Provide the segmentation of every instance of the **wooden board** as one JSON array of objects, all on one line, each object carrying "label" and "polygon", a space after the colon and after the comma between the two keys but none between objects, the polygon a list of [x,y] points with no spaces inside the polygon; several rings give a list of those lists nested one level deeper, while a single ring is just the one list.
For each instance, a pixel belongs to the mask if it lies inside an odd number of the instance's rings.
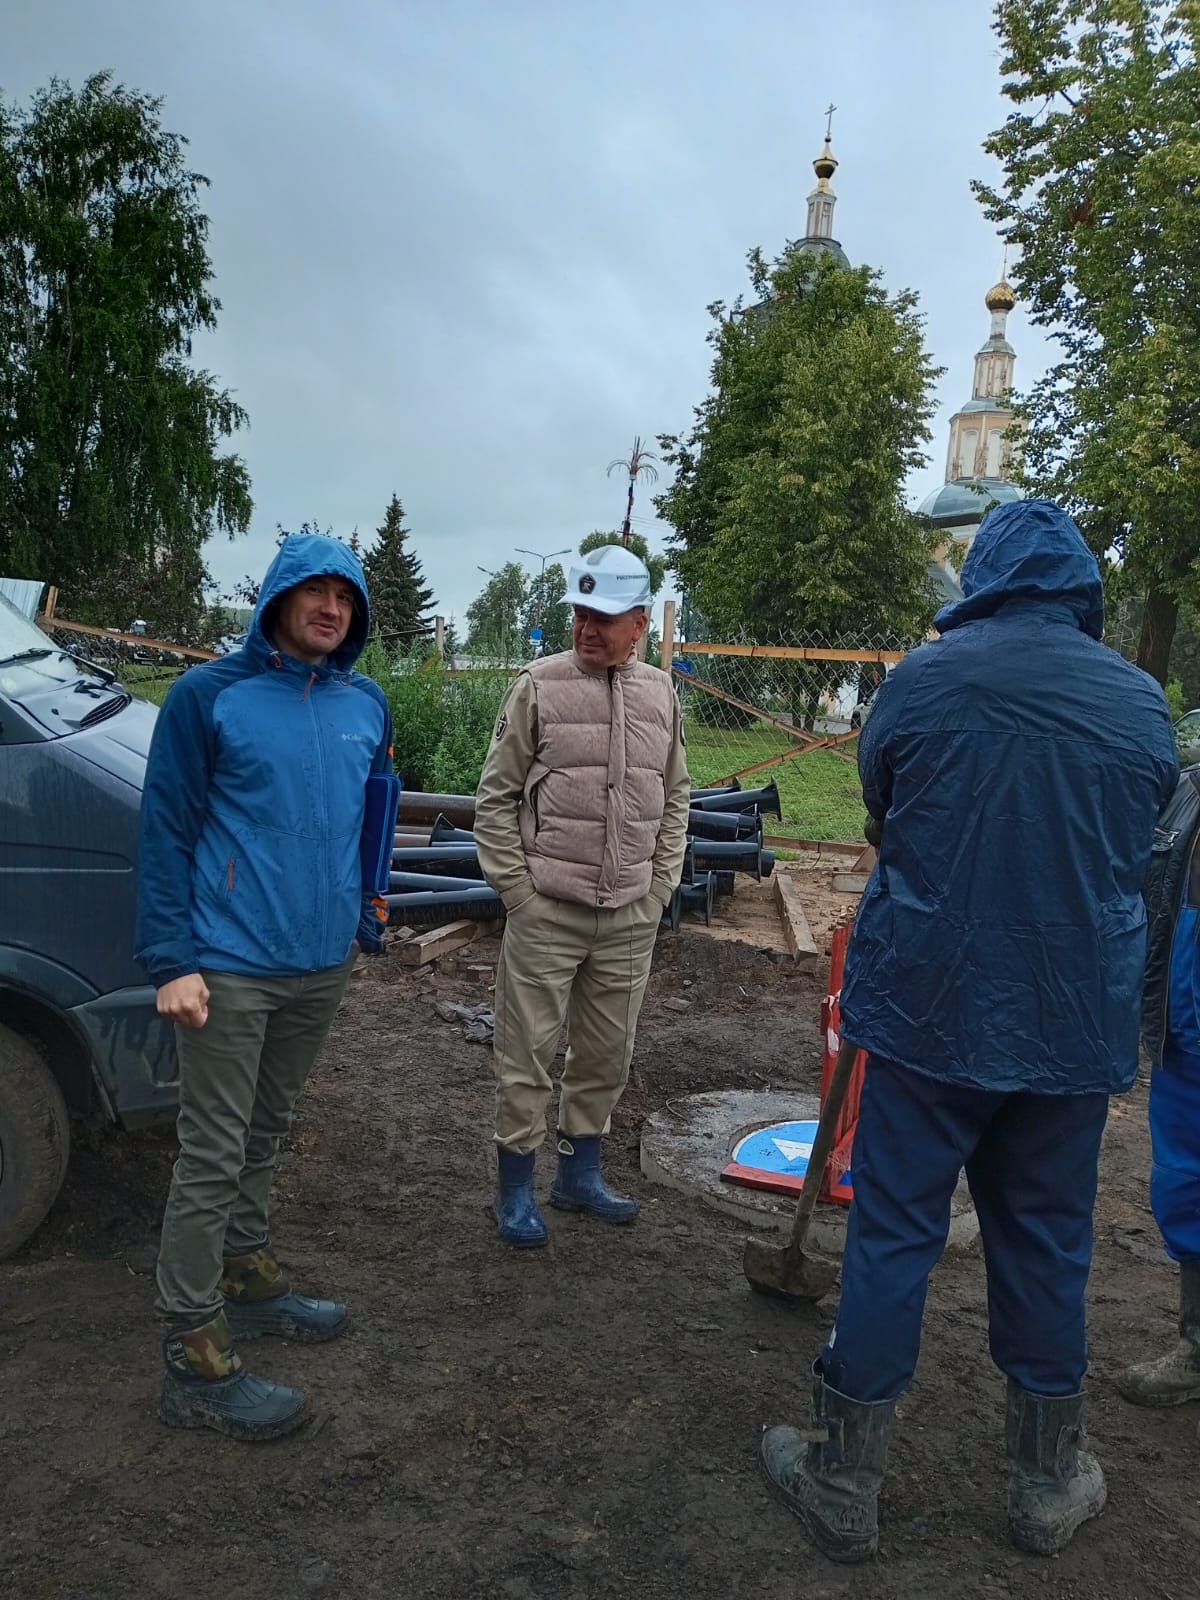
[{"label": "wooden board", "polygon": [[874,846],[868,844],[851,868],[852,873],[870,875],[877,863],[878,857]]},{"label": "wooden board", "polygon": [[487,926],[473,920],[459,920],[419,935],[398,946],[399,961],[403,966],[418,967],[451,953],[473,942]]},{"label": "wooden board", "polygon": [[835,891],[850,894],[860,894],[864,892],[869,880],[869,874],[853,872],[834,872],[832,879],[832,886]]},{"label": "wooden board", "polygon": [[799,887],[787,871],[779,870],[774,875],[774,890],[779,909],[785,942],[790,953],[799,963],[807,965],[816,962],[818,952],[800,896]]}]

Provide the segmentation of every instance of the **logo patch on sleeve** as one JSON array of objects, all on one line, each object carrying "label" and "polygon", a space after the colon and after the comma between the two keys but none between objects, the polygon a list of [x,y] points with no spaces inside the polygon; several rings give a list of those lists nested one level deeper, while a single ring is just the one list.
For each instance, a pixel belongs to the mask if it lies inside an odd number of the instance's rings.
[{"label": "logo patch on sleeve", "polygon": [[502,712],[496,725],[495,736],[497,740],[503,737],[508,724],[507,712]]}]

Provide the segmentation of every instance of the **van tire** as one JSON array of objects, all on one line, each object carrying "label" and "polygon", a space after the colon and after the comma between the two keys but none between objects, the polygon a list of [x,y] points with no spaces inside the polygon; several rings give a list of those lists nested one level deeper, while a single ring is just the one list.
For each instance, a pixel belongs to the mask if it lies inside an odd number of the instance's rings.
[{"label": "van tire", "polygon": [[69,1119],[61,1091],[37,1047],[22,1035],[0,1025],[0,1260],[14,1252],[34,1233],[54,1203],[66,1174],[70,1145]]}]

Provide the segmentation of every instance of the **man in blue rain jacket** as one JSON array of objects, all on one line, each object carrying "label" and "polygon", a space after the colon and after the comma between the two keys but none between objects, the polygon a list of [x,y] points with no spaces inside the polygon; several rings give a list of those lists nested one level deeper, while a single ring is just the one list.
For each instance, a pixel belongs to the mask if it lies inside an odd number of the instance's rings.
[{"label": "man in blue rain jacket", "polygon": [[1200,766],[1191,766],[1182,776],[1173,800],[1161,818],[1145,895],[1151,925],[1142,1020],[1143,1043],[1152,1065],[1149,1116],[1153,1153],[1150,1193],[1153,1214],[1168,1253],[1179,1265],[1178,1336],[1171,1350],[1128,1367],[1116,1380],[1124,1396],[1138,1405],[1169,1406],[1200,1398],[1200,847]]},{"label": "man in blue rain jacket", "polygon": [[1157,816],[1176,785],[1177,763],[1169,714],[1159,686],[1102,644],[1103,604],[1100,568],[1072,520],[1052,503],[1034,500],[1000,507],[985,518],[961,574],[965,598],[938,615],[940,639],[907,656],[884,683],[860,743],[859,765],[867,811],[883,832],[879,863],[865,892],[849,954],[841,1003],[845,1035],[871,1054],[853,1155],[854,1188],[836,1326],[814,1367],[814,1420],[829,1438],[807,1445],[792,1427],[767,1432],[761,1458],[768,1480],[829,1555],[855,1561],[875,1552],[877,1499],[895,1405],[915,1371],[928,1276],[946,1244],[952,1194],[964,1165],[981,1226],[988,1276],[991,1355],[1006,1376],[1010,1533],[1020,1548],[1053,1554],[1105,1501],[1100,1465],[1080,1448],[1086,1363],[1085,1305],[1099,1149],[1110,1096],[1134,1081],[1147,924],[1141,894]]},{"label": "man in blue rain jacket", "polygon": [[270,1248],[268,1208],[278,1144],[339,1004],[357,949],[380,949],[387,915],[364,890],[360,852],[369,777],[390,772],[391,723],[387,702],[377,685],[352,670],[368,635],[368,602],[363,570],[353,553],[332,537],[289,536],[267,573],[244,649],[187,672],[173,688],[157,721],[142,795],[137,952],[158,992],[158,1011],[175,1023],[180,1067],[179,1155],[166,1208],[157,1274],[158,1308],[170,1322],[160,1416],[175,1427],[210,1426],[243,1440],[276,1437],[302,1422],[306,1397],[295,1388],[254,1378],[241,1364],[233,1341],[270,1334],[308,1340],[332,1338],[347,1320],[345,1306],[295,1292]]}]

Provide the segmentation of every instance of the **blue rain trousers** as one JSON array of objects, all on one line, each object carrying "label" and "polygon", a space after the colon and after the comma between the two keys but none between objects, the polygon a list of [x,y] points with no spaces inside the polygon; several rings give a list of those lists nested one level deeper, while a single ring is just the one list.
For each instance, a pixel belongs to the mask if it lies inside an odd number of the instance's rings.
[{"label": "blue rain trousers", "polygon": [[1153,1156],[1151,1183],[1151,1201],[1154,1217],[1168,1253],[1175,1261],[1200,1258],[1200,1055],[1174,1048],[1168,1051],[1170,1067],[1156,1067],[1152,1073],[1149,1108]]},{"label": "blue rain trousers", "polygon": [[947,1242],[952,1195],[964,1166],[980,1222],[987,1267],[991,1354],[999,1369],[1035,1395],[1065,1396],[1079,1393],[1087,1366],[1085,1295],[1091,1264],[1098,1158],[1109,1100],[1104,1092],[1058,1095],[992,1091],[943,1082],[872,1056],[868,1067],[852,1158],[854,1199],[849,1218],[840,1303],[834,1330],[820,1357],[824,1378],[835,1390],[862,1403],[895,1399],[907,1388],[917,1363],[928,1278]]}]

